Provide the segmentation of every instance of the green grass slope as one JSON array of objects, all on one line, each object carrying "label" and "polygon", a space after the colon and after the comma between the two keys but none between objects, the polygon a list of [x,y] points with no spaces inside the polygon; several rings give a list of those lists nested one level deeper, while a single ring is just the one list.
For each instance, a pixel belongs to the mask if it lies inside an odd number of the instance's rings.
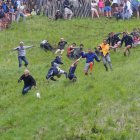
[{"label": "green grass slope", "polygon": [[[103,19],[98,20],[82,19],[76,19],[69,21],[52,21],[42,17],[37,17],[32,19],[27,20],[26,23],[12,24],[10,28],[7,30],[0,32],[0,140],[139,140],[140,138],[140,56],[140,46],[134,49],[131,49],[131,54],[128,58],[123,56],[123,48],[116,53],[111,51],[111,56],[113,67],[113,71],[106,72],[102,63],[95,62],[94,73],[94,78],[91,76],[84,76],[83,70],[85,62],[83,58],[79,63],[76,72],[78,79],[77,83],[71,83],[63,76],[56,82],[51,82],[47,85],[45,77],[50,65],[50,61],[56,56],[50,52],[45,52],[38,47],[41,40],[46,39],[52,44],[56,45],[61,37],[63,37],[67,40],[69,44],[75,42],[78,44],[83,43],[85,46],[84,50],[90,47],[93,48],[102,42],[102,40],[110,31],[121,32],[125,30],[131,31],[134,28],[140,26],[140,22],[136,19],[128,21],[119,21]],[[17,81],[23,72],[24,70],[24,66],[19,74],[18,70],[17,53],[10,50],[15,47],[16,47],[21,40],[25,41],[25,45],[34,45],[37,47],[27,50],[27,56],[29,63],[29,69],[37,82],[37,86],[41,95],[41,99],[36,99],[36,90],[31,90],[26,96],[22,96],[21,92],[23,84],[18,84]],[[63,56],[64,65],[61,67],[67,72],[72,61],[66,57],[66,50]]]}]

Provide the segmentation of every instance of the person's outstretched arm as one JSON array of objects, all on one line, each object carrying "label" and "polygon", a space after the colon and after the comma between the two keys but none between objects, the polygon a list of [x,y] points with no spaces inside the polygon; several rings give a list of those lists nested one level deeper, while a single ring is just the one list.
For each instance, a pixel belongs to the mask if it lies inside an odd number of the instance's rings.
[{"label": "person's outstretched arm", "polygon": [[17,48],[13,48],[12,50],[15,51],[19,49],[19,47],[15,47]]},{"label": "person's outstretched arm", "polygon": [[97,56],[98,55],[95,55],[95,60],[98,62],[102,61],[100,60],[99,59]]},{"label": "person's outstretched arm", "polygon": [[79,60],[80,62],[81,57],[80,58],[74,61],[71,66],[74,66],[76,62],[77,63]]},{"label": "person's outstretched arm", "polygon": [[25,50],[26,49],[34,47],[33,45],[31,46],[24,46]]},{"label": "person's outstretched arm", "polygon": [[24,76],[24,74],[18,79],[18,83],[19,83],[23,80]]}]

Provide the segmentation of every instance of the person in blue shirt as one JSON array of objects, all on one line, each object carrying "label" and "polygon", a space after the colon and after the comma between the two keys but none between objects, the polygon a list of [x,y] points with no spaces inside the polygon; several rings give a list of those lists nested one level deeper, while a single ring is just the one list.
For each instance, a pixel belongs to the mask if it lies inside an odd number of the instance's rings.
[{"label": "person in blue shirt", "polygon": [[61,61],[61,56],[56,56],[56,58],[51,62],[51,66],[58,67],[63,64],[62,59]]},{"label": "person in blue shirt", "polygon": [[78,59],[73,63],[72,64],[70,67],[68,76],[69,80],[73,81],[74,83],[77,79],[77,78],[74,73],[75,73],[75,71],[77,67],[78,61],[79,61],[81,57]]},{"label": "person in blue shirt", "polygon": [[123,36],[121,42],[121,48],[123,44],[124,41],[125,44],[124,55],[125,57],[128,50],[128,55],[130,55],[130,48],[133,46],[134,42],[132,37],[130,36],[125,32],[123,32]]},{"label": "person in blue shirt", "polygon": [[81,52],[81,56],[82,58],[86,58],[86,62],[84,70],[86,76],[87,74],[88,76],[88,71],[90,68],[90,74],[92,74],[92,71],[94,63],[94,59],[98,62],[100,62],[99,58],[97,56],[92,50],[93,49],[88,49],[88,52],[87,53]]},{"label": "person in blue shirt", "polygon": [[3,1],[2,6],[3,9],[5,13],[9,12],[9,9],[5,1]]}]

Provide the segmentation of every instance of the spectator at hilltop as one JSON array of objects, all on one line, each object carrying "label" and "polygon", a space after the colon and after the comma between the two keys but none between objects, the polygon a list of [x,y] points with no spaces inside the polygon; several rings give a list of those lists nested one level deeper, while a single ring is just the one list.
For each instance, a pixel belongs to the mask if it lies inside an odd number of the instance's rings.
[{"label": "spectator at hilltop", "polygon": [[107,18],[111,18],[112,17],[111,12],[111,0],[105,0],[105,6],[104,10]]},{"label": "spectator at hilltop", "polygon": [[133,12],[131,8],[131,4],[129,0],[124,0],[123,10],[122,17],[123,19],[127,19],[131,18]]},{"label": "spectator at hilltop", "polygon": [[136,11],[137,19],[139,19],[140,13],[139,14],[140,1],[138,0],[131,0],[131,7],[133,12]]},{"label": "spectator at hilltop", "polygon": [[62,19],[63,19],[63,15],[60,10],[57,10],[55,16],[55,20]]},{"label": "spectator at hilltop", "polygon": [[91,12],[92,20],[94,17],[94,13],[99,19],[99,14],[97,10],[97,2],[94,0],[92,0],[91,5]]},{"label": "spectator at hilltop", "polygon": [[19,5],[17,9],[16,21],[19,22],[21,16],[23,19],[24,22],[26,19],[24,11],[25,13],[24,9],[25,11],[24,6],[22,3],[20,7]]},{"label": "spectator at hilltop", "polygon": [[64,5],[64,15],[65,19],[67,19],[71,20],[71,19],[73,15],[73,13],[71,9],[72,7],[69,1],[70,0],[64,0],[63,7]]},{"label": "spectator at hilltop", "polygon": [[2,2],[2,7],[5,13],[8,13],[9,11],[9,9],[5,1]]},{"label": "spectator at hilltop", "polygon": [[99,0],[98,5],[99,12],[103,17],[104,13],[104,1],[103,0]]},{"label": "spectator at hilltop", "polygon": [[5,16],[4,10],[3,10],[1,6],[0,7],[0,19],[4,18]]}]

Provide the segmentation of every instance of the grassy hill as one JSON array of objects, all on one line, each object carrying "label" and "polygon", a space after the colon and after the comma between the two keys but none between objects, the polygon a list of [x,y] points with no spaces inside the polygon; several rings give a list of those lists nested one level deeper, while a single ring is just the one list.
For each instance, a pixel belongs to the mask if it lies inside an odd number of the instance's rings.
[{"label": "grassy hill", "polygon": [[[51,82],[47,85],[45,77],[50,65],[50,61],[56,56],[50,52],[45,52],[39,48],[40,41],[47,39],[51,44],[56,45],[62,36],[67,40],[69,44],[75,42],[79,45],[82,42],[85,46],[84,50],[86,51],[89,47],[93,48],[102,42],[102,41],[110,31],[121,32],[125,30],[132,31],[133,28],[140,26],[139,20],[134,19],[129,21],[122,21],[116,22],[113,18],[112,20],[102,19],[98,20],[84,19],[76,19],[69,21],[51,21],[44,17],[37,17],[26,20],[26,23],[12,24],[11,27],[7,30],[0,32],[0,140],[140,140],[140,88],[139,84],[140,80],[140,46],[134,49],[131,49],[131,54],[128,58],[123,56],[123,48],[116,53],[111,50],[111,56],[113,67],[113,71],[106,72],[102,63],[95,62],[94,72],[94,76],[84,76],[83,70],[85,62],[84,58],[79,62],[76,73],[78,80],[76,83],[72,83],[63,76],[56,82]],[[29,63],[29,69],[37,82],[37,86],[41,95],[41,99],[36,99],[36,94],[37,90],[33,89],[26,96],[22,96],[21,92],[23,84],[18,84],[17,81],[23,72],[24,66],[20,72],[18,72],[17,52],[10,51],[11,49],[17,46],[21,40],[25,42],[25,45],[34,45],[37,47],[27,50],[27,56]],[[64,65],[61,67],[67,72],[72,61],[66,57],[66,50],[63,56]]]}]

